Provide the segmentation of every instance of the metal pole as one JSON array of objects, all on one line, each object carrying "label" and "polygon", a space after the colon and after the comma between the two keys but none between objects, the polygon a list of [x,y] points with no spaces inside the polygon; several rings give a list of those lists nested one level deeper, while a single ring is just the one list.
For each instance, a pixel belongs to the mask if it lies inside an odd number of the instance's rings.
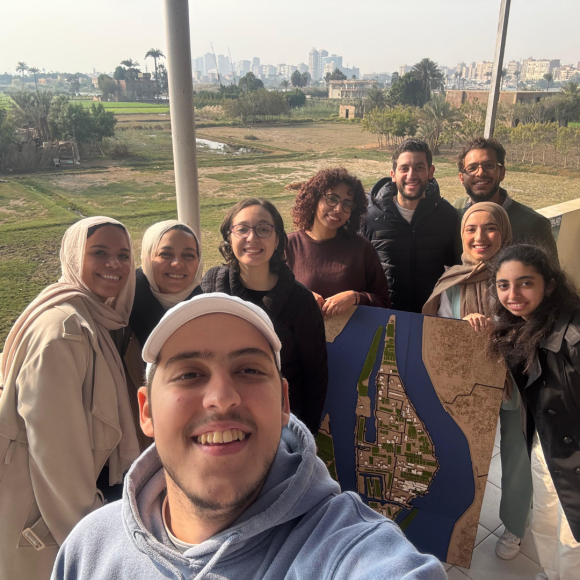
[{"label": "metal pole", "polygon": [[193,228],[200,239],[201,237],[195,127],[189,20],[188,0],[164,0],[167,47],[167,61],[172,137],[176,188],[178,219]]},{"label": "metal pole", "polygon": [[485,138],[493,137],[494,130],[501,83],[501,76],[503,65],[505,47],[511,0],[501,0],[500,12],[498,26],[495,54],[488,103],[484,134]]}]

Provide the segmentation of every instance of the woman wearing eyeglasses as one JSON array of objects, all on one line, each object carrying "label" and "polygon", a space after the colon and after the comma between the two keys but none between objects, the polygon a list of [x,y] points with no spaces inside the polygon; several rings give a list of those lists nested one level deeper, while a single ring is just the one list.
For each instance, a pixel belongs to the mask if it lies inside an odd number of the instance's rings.
[{"label": "woman wearing eyeglasses", "polygon": [[340,314],[357,304],[388,308],[390,304],[388,284],[377,254],[371,243],[357,233],[367,212],[365,193],[361,181],[342,168],[321,170],[303,185],[297,196],[292,215],[297,231],[289,235],[287,253],[288,264],[299,281],[311,290],[325,318]]},{"label": "woman wearing eyeglasses", "polygon": [[296,280],[294,275],[285,262],[284,257],[287,241],[283,220],[275,206],[266,200],[258,198],[250,198],[237,203],[225,217],[220,229],[223,239],[219,248],[226,264],[211,269],[205,274],[201,285],[204,292],[223,292],[253,303],[263,308],[270,317],[282,344],[281,357],[283,375],[288,380],[291,410],[315,434],[318,430],[326,394],[328,375],[324,323],[319,309],[311,292]]}]

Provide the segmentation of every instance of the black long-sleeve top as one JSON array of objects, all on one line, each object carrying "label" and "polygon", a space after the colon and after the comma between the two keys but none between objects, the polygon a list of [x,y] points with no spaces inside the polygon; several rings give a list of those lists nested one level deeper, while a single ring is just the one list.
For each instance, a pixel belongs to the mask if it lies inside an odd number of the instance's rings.
[{"label": "black long-sleeve top", "polygon": [[226,266],[215,267],[206,272],[201,284],[203,292],[223,292],[253,303],[262,308],[269,316],[282,345],[281,355],[282,373],[289,383],[289,394],[291,411],[315,434],[318,430],[326,396],[328,377],[327,356],[324,323],[320,310],[311,292],[296,280],[293,272],[284,264],[278,274],[278,280],[273,289],[267,292],[258,292],[247,289],[242,283],[238,273]]}]

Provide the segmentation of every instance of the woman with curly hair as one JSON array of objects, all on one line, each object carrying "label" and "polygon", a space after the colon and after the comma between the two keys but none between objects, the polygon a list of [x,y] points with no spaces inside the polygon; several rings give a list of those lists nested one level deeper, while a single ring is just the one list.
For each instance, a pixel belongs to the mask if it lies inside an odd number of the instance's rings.
[{"label": "woman with curly hair", "polygon": [[492,325],[489,348],[491,355],[504,357],[520,390],[523,402],[522,424],[531,457],[533,492],[533,507],[531,529],[544,574],[536,577],[554,580],[577,580],[580,566],[580,295],[565,273],[551,261],[546,252],[535,246],[522,244],[505,248],[494,260],[489,288],[492,299],[490,324]]},{"label": "woman with curly hair", "polygon": [[291,411],[315,434],[318,430],[326,395],[328,375],[324,322],[312,293],[295,279],[284,258],[287,241],[283,220],[275,206],[268,201],[260,198],[250,198],[237,203],[226,215],[220,229],[223,239],[219,248],[226,264],[211,269],[206,273],[202,281],[203,292],[222,292],[256,304],[268,314],[282,343],[281,360],[282,375],[288,380]]},{"label": "woman with curly hair", "polygon": [[325,318],[341,314],[351,306],[359,304],[387,308],[390,304],[388,284],[375,249],[369,241],[357,234],[367,211],[366,197],[361,181],[342,168],[321,170],[303,185],[297,196],[292,213],[294,224],[298,230],[288,236],[287,260],[298,281],[311,290]]}]

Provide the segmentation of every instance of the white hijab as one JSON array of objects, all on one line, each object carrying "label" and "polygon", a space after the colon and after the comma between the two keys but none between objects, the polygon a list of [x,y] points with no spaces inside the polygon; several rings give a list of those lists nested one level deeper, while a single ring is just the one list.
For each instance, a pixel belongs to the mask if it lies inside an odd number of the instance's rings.
[{"label": "white hijab", "polygon": [[[177,220],[168,220],[154,224],[148,228],[144,234],[142,242],[141,259],[141,263],[142,269],[148,281],[153,294],[163,307],[167,310],[180,303],[187,298],[200,283],[202,278],[203,270],[203,262],[201,252],[201,245],[198,237],[191,227]],[[155,281],[153,273],[153,261],[156,256],[162,238],[165,233],[176,226],[185,226],[193,236],[196,241],[199,259],[197,272],[192,283],[182,291],[174,294],[166,294],[161,292]]]},{"label": "white hijab", "polygon": [[88,231],[90,227],[102,224],[123,224],[109,217],[97,216],[78,221],[66,231],[62,240],[60,256],[62,274],[58,282],[45,288],[18,318],[7,337],[0,367],[0,387],[9,375],[22,339],[33,321],[46,310],[74,298],[81,297],[96,325],[98,346],[106,361],[115,384],[122,437],[117,447],[109,458],[109,481],[111,485],[122,482],[123,474],[139,454],[139,449],[125,377],[122,361],[109,332],[127,326],[134,299],[135,287],[135,268],[130,235],[125,228],[131,254],[130,258],[131,268],[128,279],[118,297],[108,299],[105,303],[90,290],[82,279],[82,270]]}]

